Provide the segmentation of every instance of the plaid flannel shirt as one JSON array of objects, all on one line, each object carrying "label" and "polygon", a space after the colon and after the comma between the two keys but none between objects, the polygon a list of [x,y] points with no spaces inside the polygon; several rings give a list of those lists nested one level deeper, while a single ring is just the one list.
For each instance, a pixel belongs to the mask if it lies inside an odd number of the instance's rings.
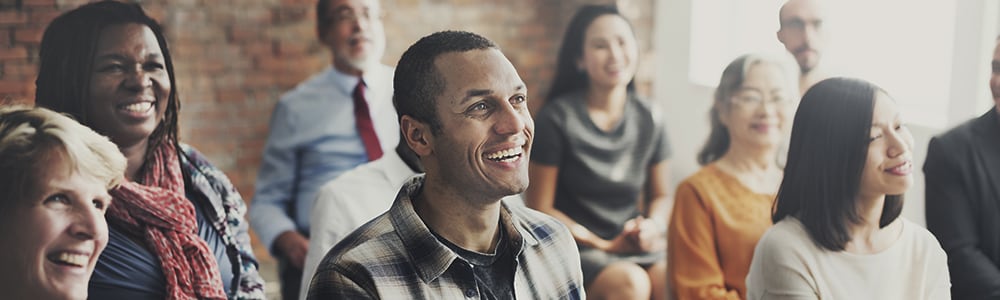
[{"label": "plaid flannel shirt", "polygon": [[[307,299],[479,299],[482,294],[475,281],[472,265],[438,241],[415,212],[411,200],[423,188],[424,175],[416,175],[405,183],[390,209],[352,233],[327,253],[312,280]],[[579,255],[575,242],[566,228],[554,218],[524,207],[502,204],[501,223],[515,252],[515,266],[514,291],[517,299],[585,299]]]}]

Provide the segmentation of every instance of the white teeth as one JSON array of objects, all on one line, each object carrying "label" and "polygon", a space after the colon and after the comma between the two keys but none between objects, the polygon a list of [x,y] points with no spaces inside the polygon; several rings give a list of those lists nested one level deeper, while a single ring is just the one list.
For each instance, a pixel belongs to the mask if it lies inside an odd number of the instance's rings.
[{"label": "white teeth", "polygon": [[509,162],[514,160],[522,153],[522,149],[518,147],[512,148],[503,150],[488,154],[486,156],[487,159],[505,162]]},{"label": "white teeth", "polygon": [[143,112],[147,111],[151,108],[153,103],[149,102],[137,102],[139,103],[135,103],[123,106],[123,109],[130,112]]},{"label": "white teeth", "polygon": [[66,253],[61,253],[55,257],[55,261],[73,265],[80,266],[84,266],[88,263],[89,255],[78,254]]},{"label": "white teeth", "polygon": [[911,168],[912,164],[910,163],[906,163],[892,168],[888,171],[898,173],[908,172]]}]

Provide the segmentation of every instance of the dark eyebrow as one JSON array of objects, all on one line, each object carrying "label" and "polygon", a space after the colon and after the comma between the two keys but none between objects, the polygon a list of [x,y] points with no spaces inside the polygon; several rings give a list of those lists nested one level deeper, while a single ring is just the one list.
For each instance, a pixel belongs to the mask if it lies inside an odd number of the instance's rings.
[{"label": "dark eyebrow", "polygon": [[[467,91],[465,97],[461,100],[459,104],[463,104],[475,98],[480,97],[487,96],[494,93],[494,91],[490,89],[474,89]],[[524,84],[520,84],[513,89],[519,92],[525,90],[526,88]]]},{"label": "dark eyebrow", "polygon": [[485,96],[489,95],[493,93],[493,90],[487,89],[475,89],[467,91],[465,96],[460,102],[460,104],[463,104],[474,98],[479,97]]},{"label": "dark eyebrow", "polygon": [[[97,60],[104,60],[108,59],[119,60],[128,60],[128,57],[125,55],[117,53],[109,53],[107,54],[101,55],[97,57]],[[146,59],[162,59],[164,55],[157,53],[153,53],[146,56]]]},{"label": "dark eyebrow", "polygon": [[353,11],[353,9],[347,4],[341,4],[333,9],[333,13],[336,14],[338,14],[342,12],[343,11]]}]

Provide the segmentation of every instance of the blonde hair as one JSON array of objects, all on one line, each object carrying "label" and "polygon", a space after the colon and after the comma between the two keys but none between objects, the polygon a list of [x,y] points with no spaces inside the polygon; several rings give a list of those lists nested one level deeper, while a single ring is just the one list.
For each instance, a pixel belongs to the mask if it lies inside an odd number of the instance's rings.
[{"label": "blonde hair", "polygon": [[109,139],[68,117],[45,108],[32,108],[24,106],[13,106],[0,108],[0,191],[6,191],[2,205],[6,206],[12,204],[11,200],[24,201],[36,188],[36,179],[45,170],[41,170],[42,162],[56,155],[61,155],[68,162],[70,171],[100,179],[110,191],[122,182],[127,160]]}]

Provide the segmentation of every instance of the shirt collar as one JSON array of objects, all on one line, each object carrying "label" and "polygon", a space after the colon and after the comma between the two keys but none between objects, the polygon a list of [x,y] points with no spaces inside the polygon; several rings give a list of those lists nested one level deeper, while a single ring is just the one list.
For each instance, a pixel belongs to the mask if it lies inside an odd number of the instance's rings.
[{"label": "shirt collar", "polygon": [[[353,94],[354,89],[358,83],[361,78],[353,75],[344,73],[338,70],[332,66],[328,66],[329,71],[327,72],[330,79],[336,86],[340,90],[349,95]],[[370,80],[365,80],[370,90],[371,84]],[[362,75],[366,78],[370,77]]]},{"label": "shirt collar", "polygon": [[[395,231],[402,243],[418,275],[426,282],[432,282],[444,273],[459,256],[438,240],[415,212],[411,198],[419,194],[422,189],[425,177],[422,173],[410,178],[402,187],[389,213]],[[526,247],[537,245],[539,239],[531,229],[531,225],[511,213],[511,209],[501,200],[501,222],[508,234],[508,241],[515,252],[515,257],[520,255]]]},{"label": "shirt collar", "polygon": [[395,149],[390,150],[392,151],[387,151],[383,157],[371,163],[385,164],[383,168],[381,168],[381,172],[387,182],[397,184],[401,182],[406,183],[408,178],[416,174],[402,159]]}]

